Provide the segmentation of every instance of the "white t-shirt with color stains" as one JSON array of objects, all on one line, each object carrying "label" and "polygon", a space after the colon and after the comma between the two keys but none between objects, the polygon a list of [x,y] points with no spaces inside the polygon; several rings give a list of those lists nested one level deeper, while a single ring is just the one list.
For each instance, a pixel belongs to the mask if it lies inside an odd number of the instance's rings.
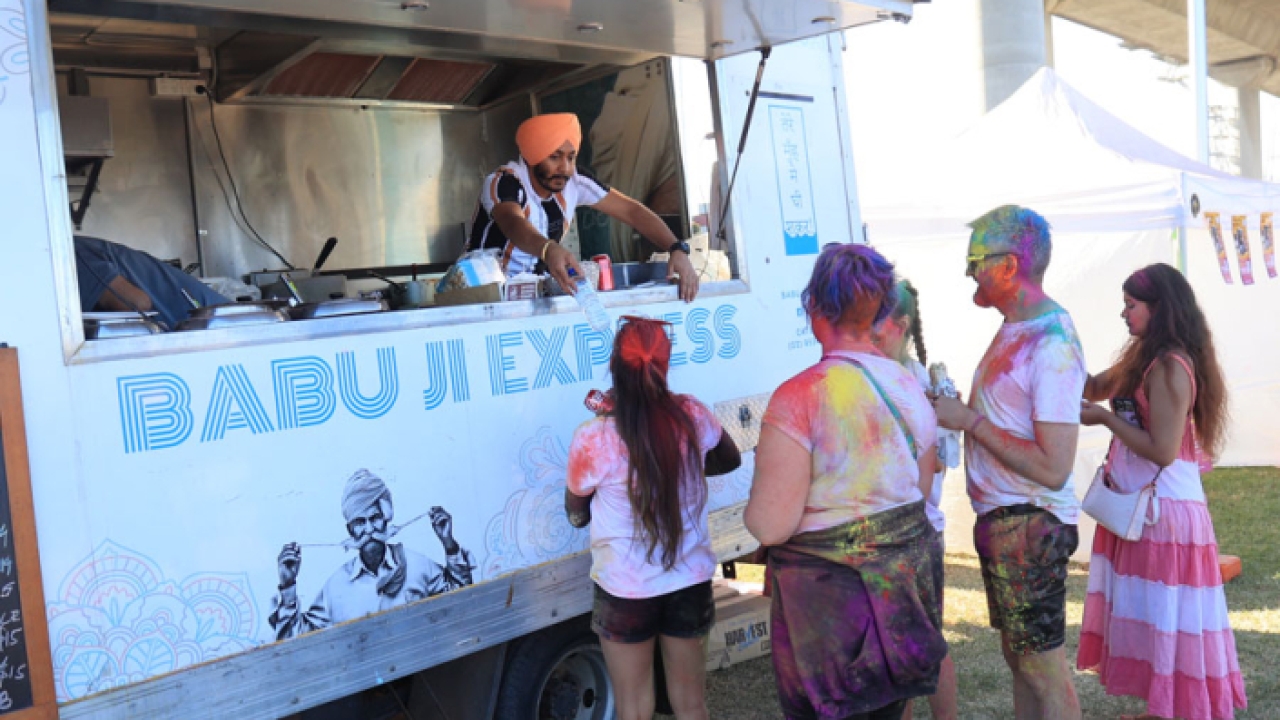
[{"label": "white t-shirt with color stains", "polygon": [[[711,545],[707,506],[685,508],[683,540],[673,569],[664,571],[661,560],[661,548],[656,548],[651,559],[646,557],[647,544],[636,536],[635,520],[628,491],[629,454],[612,417],[605,416],[586,421],[575,431],[569,454],[567,485],[573,493],[584,497],[592,494],[590,531],[593,580],[613,596],[635,599],[650,598],[676,591],[712,579],[717,562]],[[704,458],[720,441],[722,428],[712,411],[691,396],[680,396],[695,425],[700,457]],[[697,482],[705,484],[702,468],[697,468]]]},{"label": "white t-shirt with color stains", "polygon": [[[1080,341],[1070,317],[1065,311],[1058,310],[1030,320],[1002,325],[975,372],[970,407],[996,426],[1020,439],[1035,440],[1034,422],[1078,424],[1087,370]],[[1006,466],[985,447],[966,436],[965,451],[968,492],[975,512],[981,515],[1001,507],[1028,503],[1048,510],[1064,523],[1077,523],[1079,506],[1071,476],[1060,490],[1053,490],[1021,476]]]},{"label": "white t-shirt with color stains", "polygon": [[866,353],[834,353],[784,383],[771,398],[763,422],[786,434],[811,453],[810,487],[797,533],[822,530],[921,500],[918,464],[911,452],[903,430],[875,388],[860,369],[836,357],[843,354],[860,362],[892,399],[914,436],[918,453],[932,452],[937,440],[937,419],[932,407],[913,375],[895,360]]}]

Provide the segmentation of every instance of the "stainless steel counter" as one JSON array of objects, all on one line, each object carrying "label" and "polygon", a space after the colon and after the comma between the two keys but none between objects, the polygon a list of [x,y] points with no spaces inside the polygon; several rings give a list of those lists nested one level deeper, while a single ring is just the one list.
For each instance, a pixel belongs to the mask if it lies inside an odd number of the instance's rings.
[{"label": "stainless steel counter", "polygon": [[[578,303],[572,297],[555,297],[532,300],[406,310],[233,328],[122,338],[108,342],[85,342],[70,361],[77,364],[265,345],[342,336],[379,333],[555,315],[581,313]],[[642,306],[657,303],[678,302],[676,286],[657,286],[600,293],[605,308]],[[748,285],[740,279],[715,283],[703,283],[699,293],[700,299],[748,293]]]}]

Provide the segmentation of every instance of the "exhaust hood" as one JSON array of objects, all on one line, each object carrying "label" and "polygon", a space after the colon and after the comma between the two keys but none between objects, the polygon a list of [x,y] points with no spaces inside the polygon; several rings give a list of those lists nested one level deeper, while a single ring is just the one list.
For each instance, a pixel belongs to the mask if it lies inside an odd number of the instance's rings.
[{"label": "exhaust hood", "polygon": [[344,100],[362,103],[409,103],[459,107],[482,107],[526,92],[585,66],[579,63],[442,52],[431,47],[361,42],[330,38],[283,38],[275,33],[242,32],[220,45],[216,50],[219,72],[215,95],[221,102],[292,99]]}]

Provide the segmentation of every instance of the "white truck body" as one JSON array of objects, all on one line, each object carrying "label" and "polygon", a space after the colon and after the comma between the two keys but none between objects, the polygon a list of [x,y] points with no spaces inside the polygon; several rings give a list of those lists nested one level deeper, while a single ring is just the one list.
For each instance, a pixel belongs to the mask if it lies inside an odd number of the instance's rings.
[{"label": "white truck body", "polygon": [[[570,528],[562,510],[567,448],[575,427],[589,416],[581,401],[589,388],[606,388],[610,337],[591,331],[571,297],[424,310],[86,343],[81,328],[46,3],[42,0],[0,0],[0,209],[5,238],[0,274],[0,339],[18,349],[53,672],[62,718],[278,717],[501,644],[591,609],[587,531]],[[778,44],[768,63],[732,200],[736,278],[704,285],[697,301],[685,305],[670,286],[602,294],[610,315],[641,314],[670,320],[677,336],[670,383],[732,416],[818,357],[798,300],[821,245],[862,240],[842,81],[839,32]],[[475,558],[474,585],[349,622],[279,642],[269,620],[278,584],[276,556],[287,542],[304,543],[297,593],[303,610],[350,558],[341,506],[344,482],[362,467],[383,479],[392,493],[397,531],[392,541],[442,564],[445,556],[428,520],[407,523],[438,505],[452,513],[455,538]],[[848,2],[655,2],[656,15],[704,4],[739,21],[793,29],[831,15],[834,30],[874,18],[874,12],[910,14],[910,4],[891,0]],[[258,12],[312,19],[353,13],[374,22],[402,13],[399,2],[108,2],[121,11]],[[710,65],[722,167],[731,169],[760,54],[745,51]],[[749,451],[739,471],[710,481],[716,551],[726,560],[754,547],[738,521],[753,469]],[[617,10],[634,2],[593,2],[605,21],[668,38],[669,53],[718,57],[697,37]],[[440,1],[430,9],[460,33],[511,34],[500,22]],[[521,2],[488,4],[511,11]],[[529,35],[560,31],[530,26]]]}]

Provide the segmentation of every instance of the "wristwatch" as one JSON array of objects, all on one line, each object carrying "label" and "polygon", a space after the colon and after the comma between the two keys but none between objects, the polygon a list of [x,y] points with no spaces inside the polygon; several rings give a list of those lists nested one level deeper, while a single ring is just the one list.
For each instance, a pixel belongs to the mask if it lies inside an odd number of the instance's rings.
[{"label": "wristwatch", "polygon": [[691,249],[689,244],[687,241],[679,240],[677,242],[668,248],[667,252],[672,253],[676,251],[680,251],[686,254],[686,256],[691,256]]}]

